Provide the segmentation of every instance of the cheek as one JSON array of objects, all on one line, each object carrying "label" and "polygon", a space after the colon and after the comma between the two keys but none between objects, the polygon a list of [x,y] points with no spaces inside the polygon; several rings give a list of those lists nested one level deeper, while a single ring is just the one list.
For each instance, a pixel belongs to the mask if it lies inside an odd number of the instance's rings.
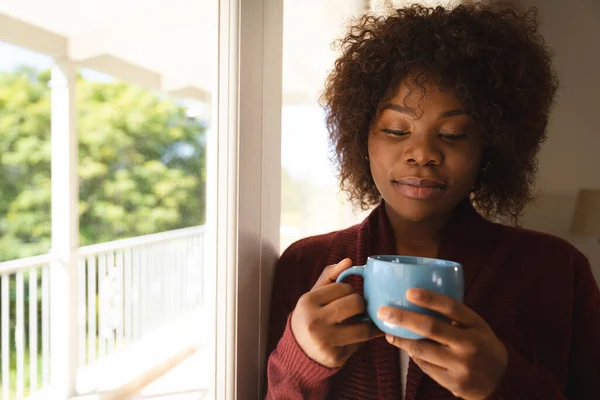
[{"label": "cheek", "polygon": [[370,137],[368,143],[368,150],[371,172],[376,183],[382,180],[391,174],[394,166],[394,161],[396,158],[392,151],[392,147],[383,143],[383,141],[375,137]]},{"label": "cheek", "polygon": [[456,178],[467,183],[475,181],[480,170],[481,156],[481,152],[476,150],[473,151],[457,154],[453,157],[449,163],[453,171]]}]

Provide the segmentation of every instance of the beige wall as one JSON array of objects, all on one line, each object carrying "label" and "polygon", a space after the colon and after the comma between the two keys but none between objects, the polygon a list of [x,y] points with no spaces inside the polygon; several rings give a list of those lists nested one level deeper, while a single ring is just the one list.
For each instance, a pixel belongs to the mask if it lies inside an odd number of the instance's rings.
[{"label": "beige wall", "polygon": [[600,188],[600,69],[600,3],[596,0],[530,0],[526,3],[539,7],[541,30],[548,44],[555,52],[555,64],[561,84],[548,135],[548,140],[541,151],[538,187],[540,194],[537,202],[530,207],[524,221],[525,227],[548,232],[563,237],[578,247],[590,259],[596,278],[600,283],[600,245],[596,238],[575,237],[569,233],[578,188]]}]

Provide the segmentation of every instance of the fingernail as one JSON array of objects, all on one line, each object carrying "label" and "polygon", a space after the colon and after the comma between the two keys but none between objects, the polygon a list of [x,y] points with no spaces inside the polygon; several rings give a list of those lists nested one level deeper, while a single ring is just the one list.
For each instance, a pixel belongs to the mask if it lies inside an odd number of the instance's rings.
[{"label": "fingernail", "polygon": [[424,297],[423,296],[420,290],[416,289],[409,289],[406,294],[406,297],[410,299],[416,300],[420,300]]},{"label": "fingernail", "polygon": [[393,336],[390,334],[386,334],[386,340],[390,343],[394,342],[393,341]]},{"label": "fingernail", "polygon": [[388,319],[391,315],[390,311],[388,309],[384,308],[380,308],[377,313],[378,317],[381,319]]}]

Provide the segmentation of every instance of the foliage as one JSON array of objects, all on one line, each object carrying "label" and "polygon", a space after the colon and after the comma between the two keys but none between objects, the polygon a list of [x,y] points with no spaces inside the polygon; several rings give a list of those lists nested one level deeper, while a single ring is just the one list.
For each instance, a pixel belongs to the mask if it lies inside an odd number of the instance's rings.
[{"label": "foliage", "polygon": [[[204,223],[205,205],[205,128],[201,121],[187,116],[185,107],[173,100],[149,90],[124,83],[107,83],[91,82],[79,77],[77,84],[77,128],[79,140],[79,187],[80,243],[84,245],[181,228]],[[23,68],[0,74],[0,261],[46,253],[51,246],[50,107],[50,72]],[[67,156],[59,153],[53,157]]]}]

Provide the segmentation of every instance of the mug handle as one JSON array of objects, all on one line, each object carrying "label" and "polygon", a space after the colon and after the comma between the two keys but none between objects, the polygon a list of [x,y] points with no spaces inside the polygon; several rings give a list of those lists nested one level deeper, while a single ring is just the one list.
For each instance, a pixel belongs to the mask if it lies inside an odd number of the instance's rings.
[{"label": "mug handle", "polygon": [[[367,265],[361,266],[354,266],[344,271],[340,274],[336,280],[336,283],[342,282],[346,278],[351,275],[358,275],[364,278],[364,270]],[[370,322],[371,320],[366,312],[349,318],[354,321],[361,322]]]}]

